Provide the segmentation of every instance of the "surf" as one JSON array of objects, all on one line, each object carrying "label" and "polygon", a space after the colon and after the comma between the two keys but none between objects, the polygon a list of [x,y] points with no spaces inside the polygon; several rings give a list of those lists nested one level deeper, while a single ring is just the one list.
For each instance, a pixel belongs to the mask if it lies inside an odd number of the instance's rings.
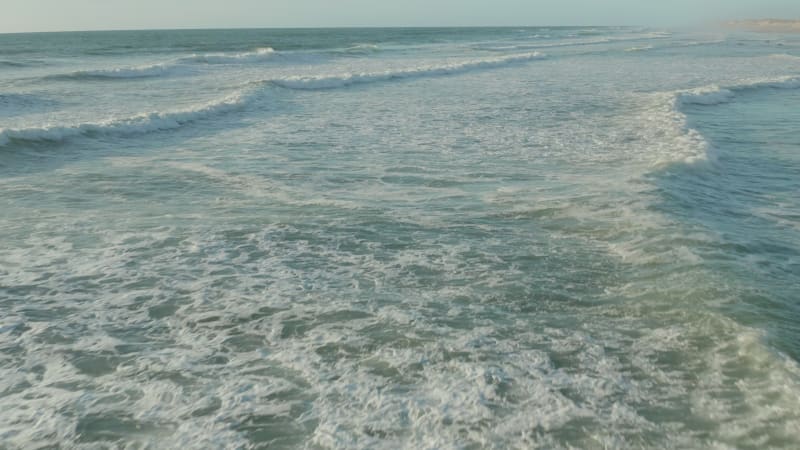
[{"label": "surf", "polygon": [[198,71],[191,66],[198,65],[252,64],[267,61],[275,57],[277,53],[273,48],[260,48],[254,51],[231,54],[220,53],[216,54],[195,54],[190,56],[177,58],[170,61],[138,66],[116,67],[105,69],[81,70],[69,73],[48,75],[44,78],[55,80],[121,80],[178,76],[194,74]]},{"label": "surf", "polygon": [[197,54],[182,58],[177,61],[185,63],[220,64],[238,64],[258,62],[269,60],[275,57],[277,53],[272,47],[263,47],[250,52],[245,52],[233,54],[218,53],[206,54]]},{"label": "surf", "polygon": [[713,105],[725,103],[732,101],[738,93],[746,91],[764,89],[800,89],[800,77],[794,76],[786,76],[777,78],[749,80],[722,87],[715,85],[675,92],[675,100],[679,106],[695,104],[696,105]]},{"label": "surf", "polygon": [[133,67],[123,67],[107,69],[89,70],[82,70],[66,74],[53,75],[46,77],[50,79],[81,80],[109,79],[112,80],[117,79],[121,80],[130,79],[162,77],[191,74],[191,69],[177,64],[162,63],[157,64]]},{"label": "surf", "polygon": [[516,64],[545,59],[547,55],[537,52],[491,58],[477,59],[438,65],[430,65],[377,72],[347,73],[334,75],[296,76],[268,80],[269,83],[283,88],[298,90],[317,90],[341,88],[353,85],[374,83],[386,81],[416,78],[434,77],[458,74],[479,70],[498,68]]},{"label": "surf", "polygon": [[193,107],[163,112],[154,112],[144,113],[122,118],[114,118],[103,121],[81,123],[69,125],[47,125],[24,128],[0,128],[0,147],[8,147],[16,144],[47,143],[62,143],[73,138],[111,135],[126,136],[143,134],[174,129],[207,118],[244,107],[252,99],[253,93],[237,92],[221,99]]}]

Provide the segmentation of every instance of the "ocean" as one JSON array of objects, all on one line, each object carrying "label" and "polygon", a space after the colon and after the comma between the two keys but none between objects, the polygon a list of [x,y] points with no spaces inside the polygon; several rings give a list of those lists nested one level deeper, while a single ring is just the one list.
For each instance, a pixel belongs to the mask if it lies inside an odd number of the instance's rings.
[{"label": "ocean", "polygon": [[185,30],[0,35],[0,448],[452,449],[561,448],[798,448],[800,437],[800,35],[617,27]]}]

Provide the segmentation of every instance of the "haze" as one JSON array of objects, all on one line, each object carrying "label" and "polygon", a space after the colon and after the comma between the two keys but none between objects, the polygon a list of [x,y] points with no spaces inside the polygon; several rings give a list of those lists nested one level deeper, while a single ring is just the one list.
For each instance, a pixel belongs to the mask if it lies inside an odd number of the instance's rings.
[{"label": "haze", "polygon": [[0,22],[0,32],[174,28],[304,27],[393,26],[471,26],[494,25],[625,25],[688,26],[724,20],[768,17],[775,18],[800,18],[800,2],[796,0],[686,0],[661,1],[647,0],[415,0],[394,1],[356,0],[136,0],[4,0]]}]

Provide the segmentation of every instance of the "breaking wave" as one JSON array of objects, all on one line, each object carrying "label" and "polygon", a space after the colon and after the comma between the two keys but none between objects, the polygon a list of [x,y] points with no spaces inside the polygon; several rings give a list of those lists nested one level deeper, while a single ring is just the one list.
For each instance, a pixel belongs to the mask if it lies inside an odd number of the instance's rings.
[{"label": "breaking wave", "polygon": [[735,95],[733,91],[715,86],[698,88],[676,94],[676,99],[678,106],[687,104],[702,105],[711,105],[725,103],[731,100]]},{"label": "breaking wave", "polygon": [[[185,124],[242,107],[253,97],[253,92],[270,85],[291,89],[329,89],[357,84],[368,83],[399,79],[457,74],[473,70],[495,68],[517,63],[541,59],[546,56],[539,53],[524,54],[432,66],[417,67],[408,69],[374,73],[346,74],[335,76],[304,77],[300,76],[260,81],[248,84],[249,89],[229,96],[223,99],[191,108],[166,112],[154,112],[139,114],[131,117],[110,119],[105,121],[81,123],[72,125],[48,125],[26,128],[0,128],[0,147],[5,147],[15,143],[25,143],[62,142],[75,137],[105,135],[134,135],[178,128]],[[83,77],[97,76],[126,77],[146,76],[166,70],[169,66],[149,66],[135,69],[91,72],[81,72]]]},{"label": "breaking wave", "polygon": [[373,54],[381,51],[382,50],[380,46],[373,44],[357,44],[338,51],[338,53],[357,56]]},{"label": "breaking wave", "polygon": [[112,69],[107,69],[79,71],[63,75],[55,75],[48,78],[55,79],[124,79],[157,77],[175,75],[188,73],[188,69],[174,64],[165,63],[145,66],[116,68]]},{"label": "breaking wave", "polygon": [[650,143],[649,153],[653,158],[653,166],[658,167],[668,166],[677,162],[689,164],[703,163],[715,163],[717,159],[716,151],[711,143],[697,130],[692,127],[689,119],[682,109],[687,106],[710,106],[722,104],[732,101],[739,92],[758,89],[800,89],[800,77],[783,77],[774,79],[751,80],[727,86],[714,85],[692,89],[654,94],[652,103],[646,108],[641,116],[640,133],[652,134],[645,139]]},{"label": "breaking wave", "polygon": [[598,45],[619,42],[661,39],[668,37],[668,35],[660,33],[649,33],[641,35],[612,37],[614,36],[585,39],[570,40],[552,43],[528,43],[498,46],[499,45],[480,45],[472,46],[474,50],[497,51],[508,51],[534,49],[539,49],[563,47],[574,47]]},{"label": "breaking wave", "polygon": [[631,47],[625,50],[627,52],[637,52],[650,50],[654,48],[652,45],[646,45],[644,46],[639,46]]},{"label": "breaking wave", "polygon": [[511,64],[541,59],[547,56],[537,52],[483,59],[440,65],[425,66],[396,70],[388,70],[383,72],[361,73],[346,73],[337,75],[303,76],[294,76],[285,78],[269,80],[270,84],[289,89],[309,90],[338,88],[358,84],[363,84],[400,79],[439,76],[462,73],[477,70],[501,67]]},{"label": "breaking wave", "polygon": [[713,86],[704,87],[680,92],[676,93],[676,99],[678,106],[687,104],[704,105],[712,105],[726,103],[734,99],[737,92],[759,89],[796,89],[800,88],[800,77],[788,76],[774,79],[755,80],[725,87]]},{"label": "breaking wave", "polygon": [[235,54],[212,54],[194,55],[180,59],[179,62],[211,64],[237,64],[263,61],[272,58],[276,53],[273,48],[265,47],[267,48],[260,48],[254,51]]},{"label": "breaking wave", "polygon": [[178,128],[186,124],[242,107],[248,102],[251,96],[244,93],[237,93],[222,99],[194,107],[167,112],[154,112],[139,114],[131,117],[110,119],[105,121],[82,123],[71,125],[51,125],[27,128],[0,128],[0,147],[4,147],[14,143],[24,143],[63,142],[74,137],[105,135],[119,135],[123,136],[141,134]]},{"label": "breaking wave", "polygon": [[64,74],[53,75],[46,77],[50,79],[125,79],[148,78],[191,74],[190,64],[239,64],[254,63],[270,59],[276,52],[271,48],[262,48],[255,51],[235,54],[216,54],[194,55],[177,59],[173,61],[149,65],[92,70],[85,70]]}]

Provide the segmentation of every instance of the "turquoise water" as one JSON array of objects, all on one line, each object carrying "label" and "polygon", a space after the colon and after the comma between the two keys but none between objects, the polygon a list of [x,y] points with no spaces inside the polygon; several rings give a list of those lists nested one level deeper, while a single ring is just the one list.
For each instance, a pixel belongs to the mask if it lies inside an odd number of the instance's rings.
[{"label": "turquoise water", "polygon": [[800,176],[800,36],[570,26],[549,28],[165,31],[0,35],[0,447],[137,448],[796,448],[800,443]]}]

